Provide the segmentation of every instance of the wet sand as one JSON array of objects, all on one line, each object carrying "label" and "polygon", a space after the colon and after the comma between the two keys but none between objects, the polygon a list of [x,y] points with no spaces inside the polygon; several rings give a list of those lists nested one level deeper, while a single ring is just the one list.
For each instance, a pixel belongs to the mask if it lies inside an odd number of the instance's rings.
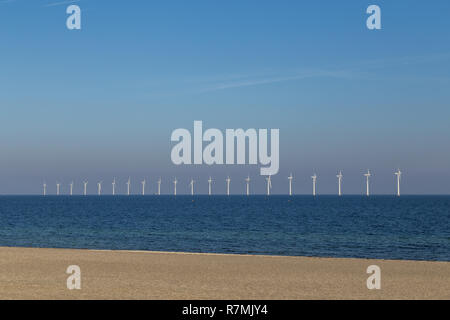
[{"label": "wet sand", "polygon": [[[0,299],[450,299],[450,262],[403,261],[270,256],[178,253],[135,251],[108,251],[34,248],[14,248],[0,247]],[[78,265],[81,270],[81,290],[67,290],[67,277],[66,270],[69,265]],[[365,271],[369,265],[378,265],[381,269],[381,290],[368,290],[366,284],[369,275]]]}]

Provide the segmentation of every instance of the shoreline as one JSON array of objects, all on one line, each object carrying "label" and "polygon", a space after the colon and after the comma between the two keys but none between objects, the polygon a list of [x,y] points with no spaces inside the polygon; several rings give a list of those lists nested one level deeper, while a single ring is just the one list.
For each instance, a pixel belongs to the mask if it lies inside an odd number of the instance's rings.
[{"label": "shoreline", "polygon": [[290,255],[268,254],[246,253],[231,253],[209,252],[200,252],[178,251],[161,251],[145,250],[123,249],[102,249],[80,248],[47,247],[37,247],[15,246],[0,246],[0,251],[4,248],[31,249],[60,250],[70,250],[92,252],[102,252],[125,253],[161,254],[169,254],[192,255],[227,256],[259,257],[288,258],[322,259],[345,260],[359,260],[397,262],[439,262],[450,263],[448,260],[425,260],[403,259],[370,258],[352,257],[343,257],[321,256],[300,256]]},{"label": "shoreline", "polygon": [[[363,299],[450,299],[450,262],[442,261],[394,260],[347,258],[332,258],[262,255],[121,250],[74,249],[9,247],[0,247],[0,299],[186,299],[229,299],[233,300],[250,299]],[[66,269],[70,265],[78,265],[81,270],[81,290],[68,290]],[[365,273],[369,265],[378,265],[381,270],[381,290],[367,290],[366,280],[371,274]]]}]

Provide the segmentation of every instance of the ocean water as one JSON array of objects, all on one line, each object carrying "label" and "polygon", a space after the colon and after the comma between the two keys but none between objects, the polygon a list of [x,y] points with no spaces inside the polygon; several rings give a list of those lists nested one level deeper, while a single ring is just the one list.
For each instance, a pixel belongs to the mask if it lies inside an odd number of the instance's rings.
[{"label": "ocean water", "polygon": [[111,249],[254,254],[395,259],[450,261],[450,196],[374,196],[369,198],[361,196],[319,196],[315,199],[311,196],[250,196],[194,196],[72,196],[1,196],[0,201],[0,246]]}]

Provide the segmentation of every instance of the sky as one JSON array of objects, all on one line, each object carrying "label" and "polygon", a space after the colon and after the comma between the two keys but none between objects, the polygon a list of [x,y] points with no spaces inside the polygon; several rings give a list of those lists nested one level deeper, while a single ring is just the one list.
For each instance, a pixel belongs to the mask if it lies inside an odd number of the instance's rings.
[{"label": "sky", "polygon": [[[110,193],[112,177],[118,178],[118,192],[126,192],[125,181],[131,176],[133,193],[139,193],[141,180],[147,178],[148,193],[155,193],[157,178],[162,177],[162,192],[171,193],[174,175],[179,179],[178,193],[188,193],[190,178],[196,180],[196,192],[206,193],[209,174],[215,180],[213,190],[217,193],[225,193],[227,176],[231,177],[231,193],[245,192],[245,177],[250,174],[252,193],[265,192],[265,180],[259,173],[260,165],[175,166],[171,160],[171,132],[179,127],[193,131],[193,120],[202,120],[205,129],[280,129],[280,171],[273,178],[273,193],[288,193],[288,174],[294,174],[294,193],[311,194],[311,174],[318,173],[318,194],[337,194],[337,171],[343,170],[343,194],[362,194],[365,190],[364,172],[372,171],[371,188],[373,194],[395,194],[394,170],[402,169],[402,194],[450,194],[450,34],[450,1],[351,1],[236,1],[196,1],[0,0],[0,194],[41,194],[44,179],[48,185],[48,193],[55,193],[57,181],[62,183],[62,193],[67,193],[70,181],[75,181],[75,193],[82,193],[82,180],[89,180],[89,193],[95,193],[97,181],[104,181],[103,192]],[[367,7],[373,3],[381,8],[381,31],[366,28]],[[81,8],[81,30],[68,30],[66,9],[72,3]]]}]

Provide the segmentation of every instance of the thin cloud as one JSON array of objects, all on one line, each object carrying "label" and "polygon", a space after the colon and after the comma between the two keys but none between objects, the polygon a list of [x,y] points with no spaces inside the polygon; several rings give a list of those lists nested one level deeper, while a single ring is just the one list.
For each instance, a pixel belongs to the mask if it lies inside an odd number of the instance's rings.
[{"label": "thin cloud", "polygon": [[321,77],[348,78],[350,74],[340,71],[314,71],[310,72],[306,72],[287,76],[278,76],[256,77],[247,77],[247,79],[235,81],[231,81],[212,85],[202,90],[203,92],[223,90],[227,89],[245,87],[261,85],[292,81],[301,80],[309,78],[317,77]]},{"label": "thin cloud", "polygon": [[62,5],[74,3],[80,2],[82,0],[66,0],[68,1],[63,1],[51,3],[47,3],[49,4],[44,5],[44,7],[50,7]]}]

